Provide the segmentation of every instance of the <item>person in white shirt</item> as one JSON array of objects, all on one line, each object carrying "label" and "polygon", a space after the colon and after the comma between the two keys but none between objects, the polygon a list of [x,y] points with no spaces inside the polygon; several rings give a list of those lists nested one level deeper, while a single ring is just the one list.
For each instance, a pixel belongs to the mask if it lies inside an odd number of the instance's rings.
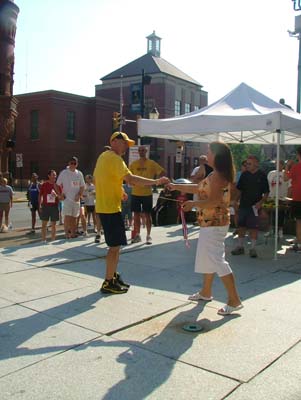
[{"label": "person in white shirt", "polygon": [[77,217],[79,216],[80,208],[80,198],[82,197],[85,185],[84,177],[81,171],[77,170],[78,162],[78,158],[74,156],[69,159],[68,166],[60,173],[58,178],[57,183],[61,188],[64,201],[63,207],[64,213],[64,226],[66,237],[67,239],[76,237],[76,227]]},{"label": "person in white shirt", "polygon": [[[2,173],[0,176],[0,232],[7,232],[9,228],[9,216],[10,210],[13,204],[13,190],[11,186],[7,185],[7,179],[2,176]],[[3,217],[3,213],[5,218],[5,223],[3,224],[2,225]]]},{"label": "person in white shirt", "polygon": [[213,170],[207,163],[207,156],[205,155],[201,155],[199,158],[199,165],[193,169],[193,170],[190,176],[190,179],[192,183],[197,184],[200,182],[212,172]]},{"label": "person in white shirt", "polygon": [[94,227],[94,231],[96,228],[95,207],[95,197],[96,195],[95,190],[95,186],[93,182],[93,176],[91,175],[86,175],[85,177],[86,185],[85,183],[85,188],[83,193],[83,197],[88,226],[91,226],[91,217],[93,222]]},{"label": "person in white shirt", "polygon": [[[290,181],[284,181],[284,173],[285,163],[283,160],[279,160],[279,200],[284,200],[288,195],[288,190],[290,186]],[[276,197],[277,174],[277,170],[273,170],[268,173],[267,177],[269,185],[269,193],[268,198],[273,199],[277,198]],[[278,232],[279,238],[283,238],[283,227],[284,223],[285,213],[283,209],[279,208],[278,211]],[[274,226],[275,213],[273,213],[273,224]],[[270,232],[267,233],[266,236],[270,235]]]}]

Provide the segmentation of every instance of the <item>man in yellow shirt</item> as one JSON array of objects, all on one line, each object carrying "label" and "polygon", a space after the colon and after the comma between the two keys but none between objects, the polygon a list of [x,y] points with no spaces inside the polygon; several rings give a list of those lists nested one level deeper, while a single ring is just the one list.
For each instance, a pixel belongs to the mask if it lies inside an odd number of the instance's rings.
[{"label": "man in yellow shirt", "polygon": [[136,143],[123,132],[114,132],[110,139],[111,150],[101,153],[97,160],[93,175],[94,176],[96,193],[96,212],[99,216],[103,227],[105,240],[109,248],[106,257],[106,276],[101,288],[101,292],[114,294],[127,293],[129,285],[123,282],[117,270],[120,250],[120,246],[127,244],[124,222],[122,218],[121,209],[121,201],[123,194],[122,185],[124,181],[131,185],[141,185],[145,186],[160,185],[168,183],[169,179],[165,177],[158,179],[149,179],[133,175],[126,165],[121,156],[127,151],[128,147],[132,146]]},{"label": "man in yellow shirt", "polygon": [[[147,231],[146,244],[151,244],[152,240],[150,235],[152,224],[151,213],[153,205],[152,188],[149,186],[135,186],[132,188],[131,209],[134,214],[134,228],[135,236],[132,241],[132,243],[137,243],[141,241],[140,231],[141,221],[141,213],[144,213]],[[146,178],[151,179],[162,176],[164,169],[156,162],[147,158],[146,156],[147,150],[145,146],[139,146],[138,150],[140,158],[130,164],[130,169],[133,174]]]}]

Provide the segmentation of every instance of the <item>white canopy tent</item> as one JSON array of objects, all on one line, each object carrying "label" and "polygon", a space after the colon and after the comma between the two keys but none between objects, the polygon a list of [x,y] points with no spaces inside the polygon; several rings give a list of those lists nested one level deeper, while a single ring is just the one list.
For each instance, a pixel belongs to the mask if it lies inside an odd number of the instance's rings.
[{"label": "white canopy tent", "polygon": [[241,142],[248,143],[266,144],[277,143],[277,138],[276,131],[281,131],[280,139],[282,144],[297,144],[301,143],[301,116],[289,108],[272,100],[244,83],[241,84],[222,98],[214,103],[202,109],[187,114],[172,118],[162,119],[142,119],[138,121],[138,135],[142,137],[144,136],[195,142],[210,142],[218,139],[228,143],[237,143]]},{"label": "white canopy tent", "polygon": [[[301,115],[281,104],[276,102],[242,82],[240,85],[216,102],[202,109],[178,117],[163,119],[144,119],[138,120],[138,136],[143,136],[182,141],[203,142],[210,142],[218,140],[228,143],[277,144],[277,166],[279,162],[279,149],[281,144],[301,144]],[[278,192],[279,188],[278,181],[276,189],[276,233],[278,228]],[[278,237],[275,233],[275,259],[277,256]]]}]

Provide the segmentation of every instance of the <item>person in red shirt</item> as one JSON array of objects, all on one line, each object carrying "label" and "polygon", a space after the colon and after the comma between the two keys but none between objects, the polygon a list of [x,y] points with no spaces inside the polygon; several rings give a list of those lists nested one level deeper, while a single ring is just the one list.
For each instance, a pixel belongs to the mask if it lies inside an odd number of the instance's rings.
[{"label": "person in red shirt", "polygon": [[50,170],[48,173],[48,179],[40,186],[39,201],[40,217],[42,221],[42,241],[46,244],[47,224],[50,218],[51,224],[51,240],[55,240],[56,236],[56,222],[59,221],[59,200],[61,196],[61,191],[59,186],[55,183],[57,175],[55,170]]},{"label": "person in red shirt", "polygon": [[288,160],[285,170],[284,180],[291,180],[292,206],[292,215],[296,220],[296,239],[297,243],[292,246],[292,250],[301,251],[301,147],[298,147],[296,151],[297,151],[297,158],[298,162],[296,163],[292,160]]}]

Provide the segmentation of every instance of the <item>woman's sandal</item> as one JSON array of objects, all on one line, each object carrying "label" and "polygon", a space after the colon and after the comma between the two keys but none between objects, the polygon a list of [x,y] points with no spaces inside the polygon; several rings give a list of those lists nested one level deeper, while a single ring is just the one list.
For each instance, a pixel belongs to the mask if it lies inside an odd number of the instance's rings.
[{"label": "woman's sandal", "polygon": [[212,295],[211,297],[206,297],[202,295],[198,292],[194,294],[193,294],[188,297],[188,300],[197,301],[201,300],[204,301],[212,301],[213,299]]},{"label": "woman's sandal", "polygon": [[222,315],[229,315],[236,311],[237,311],[243,308],[244,307],[243,304],[241,304],[235,307],[231,306],[227,304],[226,305],[222,307],[222,308],[218,310],[217,314]]}]

